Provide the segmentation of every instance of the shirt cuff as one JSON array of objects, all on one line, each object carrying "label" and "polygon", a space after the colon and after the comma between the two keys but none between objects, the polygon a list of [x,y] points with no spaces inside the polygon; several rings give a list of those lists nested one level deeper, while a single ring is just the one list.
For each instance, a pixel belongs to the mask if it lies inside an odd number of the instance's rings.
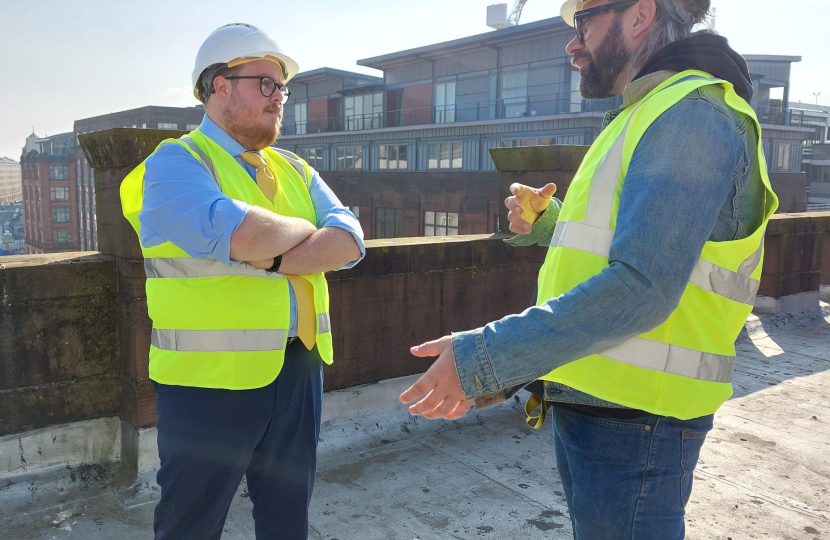
[{"label": "shirt cuff", "polygon": [[452,344],[456,370],[464,392],[467,399],[473,399],[494,392],[499,389],[483,340],[483,329],[479,328],[475,330],[452,334]]},{"label": "shirt cuff", "polygon": [[334,227],[342,229],[350,233],[353,237],[360,251],[360,255],[358,259],[347,264],[335,270],[342,270],[352,268],[362,261],[366,254],[365,241],[364,243],[363,232],[358,221],[352,216],[350,212],[346,215],[332,212],[328,214],[321,224],[319,228]]},{"label": "shirt cuff", "polygon": [[243,201],[228,198],[220,200],[214,205],[211,220],[213,229],[216,233],[216,240],[210,257],[229,266],[234,266],[243,261],[230,260],[231,238],[241,225],[247,214],[251,206]]}]

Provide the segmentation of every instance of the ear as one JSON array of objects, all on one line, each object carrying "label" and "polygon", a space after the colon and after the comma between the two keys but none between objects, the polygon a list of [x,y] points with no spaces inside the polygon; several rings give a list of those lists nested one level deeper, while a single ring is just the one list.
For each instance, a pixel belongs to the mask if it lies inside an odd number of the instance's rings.
[{"label": "ear", "polygon": [[633,17],[633,23],[630,29],[630,37],[635,40],[642,40],[651,30],[657,19],[657,8],[655,0],[640,0],[630,11],[629,17]]},{"label": "ear", "polygon": [[219,101],[224,102],[228,100],[229,94],[231,90],[231,81],[228,80],[221,76],[214,77],[212,97],[217,97]]}]

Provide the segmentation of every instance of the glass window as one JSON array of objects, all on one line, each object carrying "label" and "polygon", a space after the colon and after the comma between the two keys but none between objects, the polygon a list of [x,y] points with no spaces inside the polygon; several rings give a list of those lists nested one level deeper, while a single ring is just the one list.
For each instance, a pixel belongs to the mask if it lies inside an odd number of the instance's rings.
[{"label": "glass window", "polygon": [[440,143],[429,143],[428,148],[428,160],[427,169],[463,169],[463,142],[442,142]]},{"label": "glass window", "polygon": [[52,165],[49,168],[49,180],[68,180],[68,166]]},{"label": "glass window", "polygon": [[191,131],[192,131],[198,128],[199,126],[199,124],[186,124],[186,130]]},{"label": "glass window", "polygon": [[175,123],[164,123],[160,122],[159,124],[158,122],[158,129],[178,129],[178,125]]},{"label": "glass window", "polygon": [[454,236],[458,235],[458,227],[459,221],[457,213],[440,212],[426,211],[424,217],[424,236]]},{"label": "glass window", "polygon": [[539,139],[539,145],[544,146],[551,145],[555,145],[556,141],[556,137],[543,137]]},{"label": "glass window", "polygon": [[317,170],[323,170],[324,162],[323,148],[303,148],[298,151],[300,157],[306,161],[309,165]]},{"label": "glass window", "polygon": [[68,223],[70,220],[70,210],[67,208],[52,208],[51,212],[52,216],[51,222],[55,223]]},{"label": "glass window", "polygon": [[362,147],[358,146],[337,147],[337,170],[362,170]]},{"label": "glass window", "polygon": [[308,107],[306,102],[302,102],[300,103],[295,103],[294,108],[295,115],[296,135],[302,135],[307,133],[307,111]]},{"label": "glass window", "polygon": [[359,219],[360,215],[360,207],[358,206],[350,206],[348,207],[350,211],[355,217]]},{"label": "glass window", "polygon": [[54,243],[62,244],[71,242],[71,238],[70,231],[65,229],[52,229],[52,238]]},{"label": "glass window", "polygon": [[503,113],[503,118],[510,118],[526,116],[527,110],[527,72],[506,73],[502,75],[502,91]]},{"label": "glass window", "polygon": [[344,99],[344,109],[345,129],[349,131],[380,128],[383,110],[383,92],[359,96],[349,96]]},{"label": "glass window", "polygon": [[450,123],[455,122],[456,82],[452,82],[435,84],[435,123]]},{"label": "glass window", "polygon": [[375,212],[376,218],[376,238],[395,238],[403,236],[404,226],[404,215],[403,210],[390,208],[376,208]]},{"label": "glass window", "polygon": [[378,169],[385,170],[407,170],[407,145],[382,145],[378,147]]},{"label": "glass window", "polygon": [[57,201],[69,201],[69,187],[50,187],[50,200],[54,202]]},{"label": "glass window", "polygon": [[525,138],[520,140],[520,146],[535,146],[536,144],[536,139],[534,138]]},{"label": "glass window", "polygon": [[779,144],[778,150],[777,169],[780,170],[790,170],[790,157],[791,145],[787,144]]}]

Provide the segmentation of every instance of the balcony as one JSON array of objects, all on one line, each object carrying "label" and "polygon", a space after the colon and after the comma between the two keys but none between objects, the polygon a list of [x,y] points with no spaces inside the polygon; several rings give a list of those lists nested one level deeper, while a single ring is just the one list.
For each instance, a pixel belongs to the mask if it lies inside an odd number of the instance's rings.
[{"label": "balcony", "polygon": [[422,107],[363,114],[313,119],[297,124],[286,123],[282,130],[282,136],[307,135],[339,132],[360,131],[375,129],[486,121],[504,119],[519,119],[537,117],[584,113],[605,113],[613,107],[617,100],[585,101],[576,93],[563,93],[550,95],[507,98],[488,102]]}]

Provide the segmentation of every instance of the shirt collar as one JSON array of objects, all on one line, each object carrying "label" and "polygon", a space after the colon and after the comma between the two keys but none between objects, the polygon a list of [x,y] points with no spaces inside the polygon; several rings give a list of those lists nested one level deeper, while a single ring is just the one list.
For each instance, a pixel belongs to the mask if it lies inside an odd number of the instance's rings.
[{"label": "shirt collar", "polygon": [[232,156],[236,157],[243,152],[248,151],[244,147],[220,127],[205,113],[202,123],[199,128],[203,135],[209,138]]},{"label": "shirt collar", "polygon": [[623,102],[622,108],[624,109],[639,101],[661,84],[676,74],[674,71],[663,70],[652,73],[634,81],[627,85],[624,91]]}]

